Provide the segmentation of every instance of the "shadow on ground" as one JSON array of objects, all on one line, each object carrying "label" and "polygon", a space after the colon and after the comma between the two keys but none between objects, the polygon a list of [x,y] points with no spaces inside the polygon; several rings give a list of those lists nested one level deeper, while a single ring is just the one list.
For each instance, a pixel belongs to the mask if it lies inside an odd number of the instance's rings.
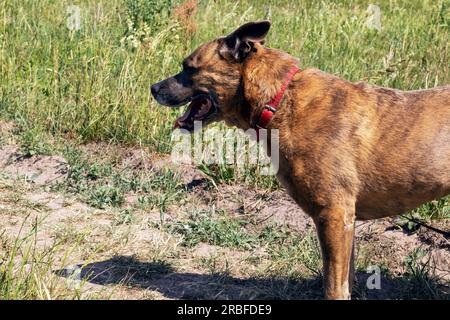
[{"label": "shadow on ground", "polygon": [[[223,274],[212,275],[196,273],[183,273],[177,272],[168,264],[162,261],[148,262],[141,262],[132,257],[119,256],[105,261],[97,262],[86,265],[78,265],[56,271],[57,275],[69,278],[74,278],[99,285],[108,285],[117,284],[140,289],[157,291],[169,299],[302,299],[322,299],[322,280],[320,276],[304,279],[274,278],[252,278],[242,279]],[[389,299],[404,298],[417,299],[450,298],[448,291],[443,293],[440,288],[437,296],[432,293],[435,291],[424,292],[423,288],[418,288],[417,279],[401,277],[393,278],[381,277],[381,289],[368,290],[365,283],[370,274],[362,273],[357,273],[357,280],[354,287],[353,298],[360,299]],[[443,286],[437,283],[430,283],[435,289]],[[430,286],[429,278],[426,287]],[[75,270],[79,270],[76,274]]]}]

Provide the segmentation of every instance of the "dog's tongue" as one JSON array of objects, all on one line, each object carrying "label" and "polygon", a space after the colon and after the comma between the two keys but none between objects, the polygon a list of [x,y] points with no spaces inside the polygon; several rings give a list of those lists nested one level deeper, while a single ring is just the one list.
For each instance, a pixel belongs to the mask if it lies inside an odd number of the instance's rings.
[{"label": "dog's tongue", "polygon": [[192,107],[192,102],[188,107],[184,114],[176,119],[174,125],[174,129],[178,128],[182,128],[184,123],[187,119],[191,118],[191,114],[193,114],[195,113]]},{"label": "dog's tongue", "polygon": [[197,120],[201,120],[204,115],[207,114],[211,106],[211,101],[206,98],[200,98],[192,101],[183,115],[175,120],[174,129],[179,128],[183,128],[184,124],[188,122],[190,123],[197,119]]}]

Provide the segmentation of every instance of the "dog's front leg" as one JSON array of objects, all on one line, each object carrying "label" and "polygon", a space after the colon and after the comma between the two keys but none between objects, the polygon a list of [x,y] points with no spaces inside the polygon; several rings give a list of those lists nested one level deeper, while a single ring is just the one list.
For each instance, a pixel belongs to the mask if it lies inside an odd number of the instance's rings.
[{"label": "dog's front leg", "polygon": [[353,255],[354,217],[355,219],[354,209],[342,206],[334,206],[323,209],[318,216],[314,217],[314,221],[317,229],[322,251],[325,294],[326,299],[350,299],[352,284],[348,282],[353,280],[352,269],[353,260]]}]

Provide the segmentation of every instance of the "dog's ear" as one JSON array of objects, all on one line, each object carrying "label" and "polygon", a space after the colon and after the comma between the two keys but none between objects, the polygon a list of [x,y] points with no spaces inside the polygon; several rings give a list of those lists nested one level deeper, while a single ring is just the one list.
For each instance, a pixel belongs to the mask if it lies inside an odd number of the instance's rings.
[{"label": "dog's ear", "polygon": [[252,51],[256,42],[263,44],[266,36],[269,30],[271,25],[270,21],[264,20],[265,21],[250,22],[243,25],[237,29],[231,34],[224,38],[224,42],[220,50],[221,55],[226,58],[230,58],[238,62],[242,62]]}]

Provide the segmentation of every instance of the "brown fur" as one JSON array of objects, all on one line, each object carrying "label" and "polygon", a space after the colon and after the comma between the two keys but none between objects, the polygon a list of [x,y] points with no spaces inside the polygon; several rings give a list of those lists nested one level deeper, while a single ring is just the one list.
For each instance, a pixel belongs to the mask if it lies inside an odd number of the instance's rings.
[{"label": "brown fur", "polygon": [[[426,202],[450,194],[450,86],[407,92],[360,83],[352,83],[316,69],[308,68],[297,73],[290,84],[269,127],[279,129],[280,137],[280,169],[277,176],[291,196],[313,219],[316,225],[324,259],[325,293],[327,298],[341,299],[350,297],[352,280],[354,219],[371,219],[401,214]],[[254,126],[257,117],[262,110],[263,105],[276,95],[288,70],[297,63],[296,59],[281,51],[264,47],[261,41],[251,42],[251,53],[241,62],[233,61],[224,49],[224,38],[219,38],[200,47],[185,60],[185,64],[197,69],[192,82],[194,87],[216,92],[219,109],[215,122],[221,120],[245,130]]]}]

